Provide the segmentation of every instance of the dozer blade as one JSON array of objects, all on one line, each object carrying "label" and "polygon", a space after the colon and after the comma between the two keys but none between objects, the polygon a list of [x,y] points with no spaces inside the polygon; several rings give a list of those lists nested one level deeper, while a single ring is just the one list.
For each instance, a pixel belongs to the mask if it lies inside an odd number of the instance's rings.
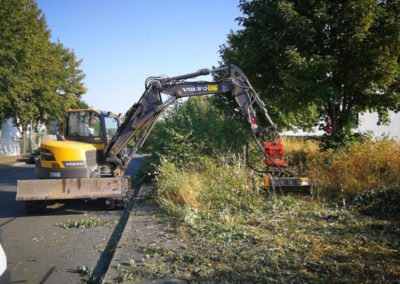
[{"label": "dozer blade", "polygon": [[312,183],[309,178],[287,177],[276,177],[264,176],[264,184],[267,189],[275,191],[276,193],[291,194],[311,194]]},{"label": "dozer blade", "polygon": [[79,199],[94,198],[123,198],[125,193],[124,190],[126,187],[127,177],[119,177],[117,178],[87,178],[65,179],[18,180],[18,186],[16,200],[21,201],[50,200]]}]

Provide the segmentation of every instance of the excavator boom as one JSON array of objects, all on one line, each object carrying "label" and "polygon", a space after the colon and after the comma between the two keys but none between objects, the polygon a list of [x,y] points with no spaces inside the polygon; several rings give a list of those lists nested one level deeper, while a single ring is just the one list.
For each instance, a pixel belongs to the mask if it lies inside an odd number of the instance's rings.
[{"label": "excavator boom", "polygon": [[[202,69],[196,72],[174,77],[150,77],[146,82],[146,89],[139,101],[129,111],[126,116],[125,120],[109,144],[106,150],[106,156],[109,162],[115,165],[116,168],[126,168],[132,158],[145,141],[152,129],[156,120],[166,108],[180,98],[186,98],[195,96],[232,94],[241,110],[255,132],[258,135],[260,131],[269,132],[276,132],[276,126],[269,116],[265,106],[250,84],[246,76],[238,67],[231,65],[232,66],[215,69]],[[201,75],[206,75],[228,71],[230,76],[219,80],[210,82],[206,81],[186,81]],[[252,108],[255,103],[262,111],[265,120],[269,125],[269,129],[260,129],[254,108]],[[123,150],[128,143],[139,130],[143,132],[130,152],[125,154]],[[161,94],[166,94],[169,98],[165,101],[162,100]]]}]

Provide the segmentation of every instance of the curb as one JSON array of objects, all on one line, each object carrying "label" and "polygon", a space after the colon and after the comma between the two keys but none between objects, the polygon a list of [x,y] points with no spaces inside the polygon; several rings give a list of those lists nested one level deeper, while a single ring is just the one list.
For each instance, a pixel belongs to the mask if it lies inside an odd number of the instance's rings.
[{"label": "curb", "polygon": [[139,200],[142,196],[143,191],[142,189],[145,185],[141,185],[137,193],[136,197],[132,198],[131,202],[132,203],[127,206],[128,213],[129,211],[129,216],[118,243],[115,250],[109,265],[103,279],[101,283],[106,284],[114,283],[112,272],[114,269],[113,264],[118,262],[117,259],[119,259],[121,254],[121,251],[123,248],[120,244],[128,242],[129,234],[131,231],[134,224],[134,206],[138,199]]},{"label": "curb", "polygon": [[[143,241],[150,245],[163,241],[159,239],[159,234],[163,232],[163,228],[157,217],[154,216],[155,210],[154,205],[148,204],[146,205],[147,200],[151,199],[151,194],[155,188],[155,184],[143,184],[140,188],[133,202],[129,216],[112,258],[102,281],[103,284],[119,283],[115,279],[118,274],[126,269],[126,264],[130,265],[131,261],[132,261],[138,265],[143,265],[143,259],[147,257],[141,250],[140,247],[144,244]],[[147,278],[134,280],[135,283],[148,284],[187,284],[188,281],[179,279],[169,278],[147,279]],[[127,279],[128,282],[132,280]]]}]

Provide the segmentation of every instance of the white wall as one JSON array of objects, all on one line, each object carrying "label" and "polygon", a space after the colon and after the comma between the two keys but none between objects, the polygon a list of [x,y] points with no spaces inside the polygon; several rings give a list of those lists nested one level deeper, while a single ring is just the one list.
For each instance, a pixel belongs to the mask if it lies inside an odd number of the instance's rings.
[{"label": "white wall", "polygon": [[358,132],[363,133],[370,131],[373,133],[373,136],[378,138],[383,136],[387,136],[400,142],[400,113],[390,112],[390,119],[391,121],[389,125],[383,125],[377,126],[378,117],[378,113],[366,113],[360,116],[359,121],[359,126],[357,129]]},{"label": "white wall", "polygon": [[[367,113],[360,115],[359,120],[359,126],[354,131],[358,133],[362,133],[371,132],[373,137],[377,138],[388,137],[395,140],[400,141],[400,112],[398,113],[390,112],[390,118],[391,122],[387,125],[377,125],[378,117],[378,113]],[[320,136],[324,134],[324,131],[318,130],[317,126],[313,132],[293,131],[287,131],[283,132],[283,135],[296,136],[307,136],[311,135]]]},{"label": "white wall", "polygon": [[1,126],[0,149],[0,156],[14,156],[21,155],[21,149],[20,145],[17,140],[21,137],[20,133],[18,129],[12,125],[11,120],[8,120],[3,122]]}]

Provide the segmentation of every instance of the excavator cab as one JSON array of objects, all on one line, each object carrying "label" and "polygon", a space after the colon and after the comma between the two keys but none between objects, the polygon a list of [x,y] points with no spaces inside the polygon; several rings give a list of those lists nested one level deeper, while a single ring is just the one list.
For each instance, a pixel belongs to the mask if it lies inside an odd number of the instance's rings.
[{"label": "excavator cab", "polygon": [[71,110],[66,112],[65,125],[65,136],[67,140],[80,142],[97,144],[98,143],[105,143],[103,134],[104,132],[104,121],[103,116],[99,112],[92,110],[81,110],[71,111]]},{"label": "excavator cab", "polygon": [[67,110],[64,123],[65,126],[64,133],[66,140],[86,143],[95,144],[103,144],[103,148],[111,139],[117,130],[120,124],[120,116],[110,112],[99,111],[94,109],[79,109],[75,110]]}]

